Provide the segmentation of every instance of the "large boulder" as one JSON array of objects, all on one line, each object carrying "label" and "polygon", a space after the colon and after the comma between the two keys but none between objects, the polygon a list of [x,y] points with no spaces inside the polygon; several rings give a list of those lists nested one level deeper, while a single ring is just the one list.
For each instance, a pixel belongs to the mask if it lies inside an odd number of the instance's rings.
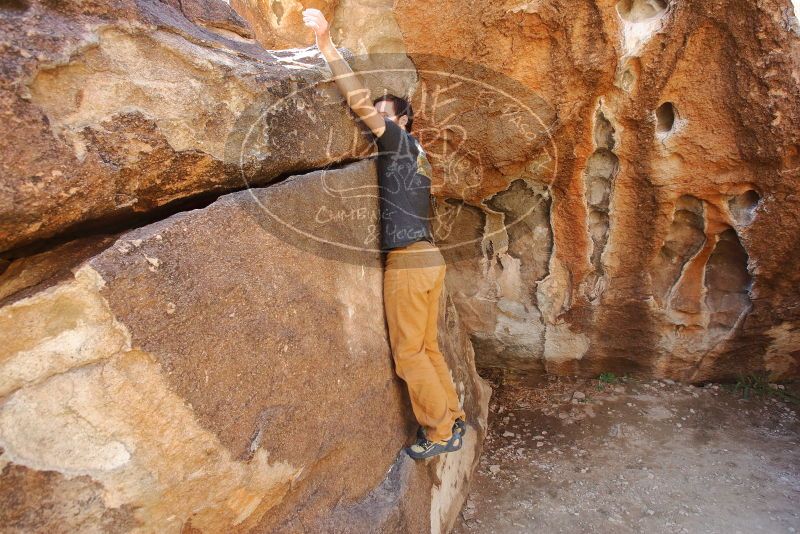
[{"label": "large boulder", "polygon": [[0,280],[0,523],[12,531],[125,531],[135,529],[158,532],[448,532],[462,503],[485,436],[490,389],[475,372],[473,349],[448,291],[442,299],[439,322],[441,344],[469,419],[462,450],[422,462],[413,462],[401,449],[413,440],[416,429],[405,384],[396,376],[387,338],[382,299],[382,262],[373,228],[378,206],[374,160],[366,160],[337,169],[290,177],[277,185],[227,194],[206,208],[188,211],[120,235],[87,238],[11,263]]},{"label": "large boulder", "polygon": [[130,224],[131,220],[208,202],[215,195],[253,185],[263,185],[292,173],[357,159],[369,146],[330,78],[330,72],[317,50],[268,51],[257,44],[245,22],[220,0],[169,1],[145,0],[84,1],[78,4],[21,0],[0,6],[0,40],[5,50],[0,63],[0,173],[0,252],[54,236],[73,235]]}]

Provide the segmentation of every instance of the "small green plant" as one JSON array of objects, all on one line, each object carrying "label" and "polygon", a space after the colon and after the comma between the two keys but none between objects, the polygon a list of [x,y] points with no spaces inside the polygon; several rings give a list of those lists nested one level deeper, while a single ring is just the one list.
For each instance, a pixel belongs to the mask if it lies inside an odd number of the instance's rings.
[{"label": "small green plant", "polygon": [[598,378],[600,382],[610,384],[614,384],[618,382],[618,377],[614,373],[610,372],[604,372]]},{"label": "small green plant", "polygon": [[769,395],[769,383],[764,374],[756,374],[754,375],[740,375],[735,383],[731,385],[731,392],[735,394],[740,394],[745,400],[755,396],[761,397]]},{"label": "small green plant", "polygon": [[794,402],[799,402],[800,398],[782,389],[770,384],[767,373],[757,373],[759,374],[739,375],[735,383],[726,385],[725,388],[732,393],[738,395],[745,399],[756,397],[760,398],[773,396],[778,397],[785,401]]},{"label": "small green plant", "polygon": [[618,381],[618,377],[614,373],[610,372],[604,372],[599,375],[597,389],[600,390],[604,389],[605,385],[616,384]]}]

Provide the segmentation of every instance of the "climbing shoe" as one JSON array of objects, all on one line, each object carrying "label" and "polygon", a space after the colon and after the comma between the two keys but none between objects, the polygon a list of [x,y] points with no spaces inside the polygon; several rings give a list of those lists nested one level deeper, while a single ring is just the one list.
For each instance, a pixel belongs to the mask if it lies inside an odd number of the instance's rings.
[{"label": "climbing shoe", "polygon": [[[465,421],[461,418],[457,418],[452,428],[452,433],[459,433],[463,436],[466,432],[466,426]],[[422,439],[426,438],[426,433],[424,427],[420,426],[417,432],[417,438]]]},{"label": "climbing shoe", "polygon": [[406,448],[407,454],[414,459],[425,459],[443,453],[456,451],[460,449],[462,445],[462,436],[455,432],[448,440],[436,441],[432,441],[426,438],[419,438],[416,443]]},{"label": "climbing shoe", "polygon": [[457,431],[461,434],[461,436],[465,435],[466,431],[466,425],[465,420],[459,417],[455,420],[454,427],[454,432]]}]

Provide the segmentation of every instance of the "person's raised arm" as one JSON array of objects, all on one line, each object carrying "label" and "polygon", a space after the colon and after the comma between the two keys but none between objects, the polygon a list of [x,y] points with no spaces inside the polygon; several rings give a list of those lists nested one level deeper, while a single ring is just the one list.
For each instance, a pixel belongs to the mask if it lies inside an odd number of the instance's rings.
[{"label": "person's raised arm", "polygon": [[329,25],[321,11],[309,7],[302,12],[304,24],[315,32],[317,45],[330,68],[334,76],[334,81],[350,107],[373,133],[377,138],[383,134],[386,127],[383,117],[378,113],[372,103],[369,89],[360,81],[334,45],[330,36]]}]

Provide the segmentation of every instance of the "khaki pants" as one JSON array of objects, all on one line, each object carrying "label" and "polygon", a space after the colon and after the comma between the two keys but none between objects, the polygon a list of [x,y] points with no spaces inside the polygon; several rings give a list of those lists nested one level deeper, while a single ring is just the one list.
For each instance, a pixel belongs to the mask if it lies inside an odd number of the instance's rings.
[{"label": "khaki pants", "polygon": [[384,276],[384,301],[391,346],[396,372],[407,384],[413,411],[418,422],[424,428],[429,439],[435,441],[446,439],[452,435],[452,425],[457,417],[466,418],[459,401],[449,369],[439,348],[437,339],[439,303],[446,271],[445,261],[438,248],[427,241],[419,241],[407,246],[388,251]]}]

